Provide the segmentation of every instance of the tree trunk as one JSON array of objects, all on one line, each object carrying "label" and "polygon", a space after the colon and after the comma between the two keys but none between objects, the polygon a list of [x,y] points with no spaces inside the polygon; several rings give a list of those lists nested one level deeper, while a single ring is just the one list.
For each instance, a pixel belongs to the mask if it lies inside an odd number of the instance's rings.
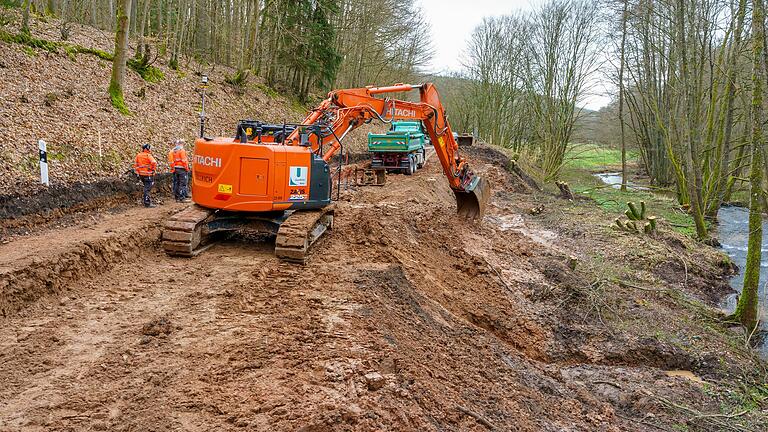
[{"label": "tree trunk", "polygon": [[752,80],[753,93],[752,102],[752,119],[750,186],[750,203],[748,248],[743,289],[734,316],[751,332],[757,325],[758,293],[760,273],[762,238],[762,213],[761,209],[762,181],[762,161],[763,133],[762,129],[763,113],[763,77],[764,73],[762,59],[764,47],[764,7],[763,0],[753,0],[752,22],[753,63]]},{"label": "tree trunk", "polygon": [[621,154],[622,176],[621,191],[626,193],[627,189],[626,151],[625,128],[623,110],[624,112],[624,92],[625,94],[624,81],[625,53],[628,0],[623,0],[622,23],[622,34],[620,50],[619,83],[619,117],[621,137]]},{"label": "tree trunk", "polygon": [[258,47],[260,43],[259,39],[260,22],[261,6],[259,0],[253,0],[253,9],[251,13],[252,29],[251,27],[249,42],[246,49],[247,49],[248,67],[249,67],[257,71],[258,67],[260,51]]},{"label": "tree trunk", "polygon": [[23,7],[23,16],[21,32],[24,34],[30,34],[29,22],[30,18],[31,8],[31,0],[25,0]]},{"label": "tree trunk", "polygon": [[150,0],[145,0],[144,7],[140,20],[140,24],[138,32],[138,43],[136,49],[135,57],[140,58],[143,54],[144,43],[144,39],[146,24],[149,15],[149,11],[152,1]]},{"label": "tree trunk", "polygon": [[124,84],[126,65],[128,47],[130,19],[132,0],[120,0],[117,9],[116,15],[117,27],[115,39],[115,45],[113,65],[109,89],[110,98],[114,107],[118,109],[121,113],[128,114],[129,112],[124,102],[123,90]]},{"label": "tree trunk", "polygon": [[706,240],[708,236],[701,206],[701,175],[698,163],[699,154],[697,149],[698,139],[697,125],[695,123],[696,102],[691,88],[693,84],[691,75],[689,73],[689,63],[685,21],[686,13],[684,0],[678,0],[677,21],[677,30],[680,41],[680,83],[683,87],[683,100],[685,123],[683,127],[687,148],[683,151],[685,155],[686,178],[685,184],[680,187],[687,187],[691,208],[691,212],[696,228],[698,240]]},{"label": "tree trunk", "polygon": [[91,24],[94,28],[98,26],[98,13],[95,0],[91,4]]},{"label": "tree trunk", "polygon": [[716,215],[724,200],[728,187],[729,179],[733,176],[729,171],[731,159],[730,155],[731,151],[731,137],[733,128],[734,106],[734,101],[736,94],[736,85],[738,62],[741,44],[741,36],[746,13],[746,0],[740,0],[736,18],[737,22],[732,50],[730,57],[727,81],[726,82],[726,113],[725,126],[720,133],[723,138],[718,137],[722,142],[721,158],[717,181],[718,183],[716,191],[717,195],[714,208],[710,211],[710,215]]}]

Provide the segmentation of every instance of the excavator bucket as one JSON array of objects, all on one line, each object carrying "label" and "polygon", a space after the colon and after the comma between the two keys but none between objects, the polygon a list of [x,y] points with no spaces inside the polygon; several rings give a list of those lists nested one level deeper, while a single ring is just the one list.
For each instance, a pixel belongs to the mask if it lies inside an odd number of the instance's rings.
[{"label": "excavator bucket", "polygon": [[457,212],[460,216],[471,220],[480,219],[484,216],[487,203],[491,194],[491,189],[489,183],[481,177],[476,176],[464,192],[454,191],[457,203]]}]

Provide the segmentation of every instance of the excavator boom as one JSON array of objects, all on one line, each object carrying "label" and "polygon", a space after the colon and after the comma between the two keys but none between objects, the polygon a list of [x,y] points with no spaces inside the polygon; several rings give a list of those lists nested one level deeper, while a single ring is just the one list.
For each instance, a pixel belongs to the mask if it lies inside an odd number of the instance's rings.
[{"label": "excavator boom", "polygon": [[[417,120],[422,121],[433,145],[444,172],[456,197],[458,214],[469,219],[483,218],[490,195],[490,187],[487,181],[471,171],[466,160],[458,154],[458,144],[455,139],[436,88],[431,82],[419,85],[401,84],[385,87],[370,87],[332,91],[327,98],[303,121],[305,125],[328,122],[333,132],[328,134],[323,138],[315,138],[311,144],[316,151],[328,147],[323,153],[323,159],[329,161],[341,147],[341,140],[351,130],[373,120],[388,122],[399,120]],[[377,95],[410,91],[418,90],[420,94],[420,103],[387,98],[376,98]],[[300,144],[298,128],[288,138],[289,143],[296,145]]]}]

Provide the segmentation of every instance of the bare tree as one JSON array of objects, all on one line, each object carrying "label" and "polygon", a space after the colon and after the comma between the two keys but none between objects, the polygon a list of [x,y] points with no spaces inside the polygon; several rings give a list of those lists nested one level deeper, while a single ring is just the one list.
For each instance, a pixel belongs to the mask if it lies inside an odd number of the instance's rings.
[{"label": "bare tree", "polygon": [[31,0],[25,0],[22,6],[23,10],[23,15],[21,31],[24,34],[29,34],[30,32],[29,24],[31,9]]},{"label": "bare tree", "polygon": [[140,23],[138,33],[138,41],[135,54],[136,58],[140,58],[144,55],[149,55],[144,53],[144,46],[145,30],[149,16],[149,12],[152,2],[151,0],[145,0],[144,5],[143,11],[140,19]]},{"label": "bare tree", "polygon": [[750,331],[756,327],[758,319],[757,313],[762,241],[762,199],[763,191],[762,187],[763,175],[762,169],[764,144],[763,129],[763,90],[765,75],[763,59],[765,34],[765,12],[763,0],[753,0],[752,21],[752,108],[751,123],[752,127],[751,142],[750,195],[749,231],[748,248],[743,288],[733,317],[738,320]]},{"label": "bare tree", "polygon": [[624,73],[625,61],[625,52],[627,28],[628,10],[628,0],[623,0],[621,23],[622,30],[621,35],[618,81],[619,93],[619,102],[618,115],[620,126],[621,160],[621,170],[622,176],[621,191],[626,192],[627,188],[626,143],[626,136],[624,116],[625,94]]},{"label": "bare tree", "polygon": [[489,142],[511,148],[518,152],[530,154],[545,178],[556,178],[564,162],[566,151],[581,114],[580,106],[589,89],[598,65],[599,25],[598,2],[589,0],[579,1],[552,0],[529,14],[520,13],[510,16],[487,18],[475,29],[468,46],[465,63],[469,85],[463,99],[472,103],[461,106],[460,117],[468,120],[468,126]]}]

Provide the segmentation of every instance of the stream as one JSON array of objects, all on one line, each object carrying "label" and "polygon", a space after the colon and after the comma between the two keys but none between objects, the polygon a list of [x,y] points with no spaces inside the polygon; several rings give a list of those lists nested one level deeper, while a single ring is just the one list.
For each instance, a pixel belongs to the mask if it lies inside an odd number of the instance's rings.
[{"label": "stream", "polygon": [[[720,208],[718,215],[717,237],[723,250],[739,268],[739,272],[731,278],[730,285],[737,292],[728,295],[720,302],[720,307],[729,313],[735,310],[738,295],[741,291],[744,276],[743,272],[746,262],[748,235],[749,231],[748,224],[749,210],[742,207],[729,206]],[[768,238],[768,221],[763,220],[763,228],[762,261],[760,271],[759,308],[758,316],[763,320],[768,316]],[[621,187],[621,173],[600,173],[594,175],[605,183],[617,189]],[[765,337],[758,348],[763,356],[768,356],[768,344]],[[628,189],[643,190],[649,190],[640,186],[628,184]],[[768,325],[765,321],[761,321],[760,326],[762,331],[768,331]]]}]

